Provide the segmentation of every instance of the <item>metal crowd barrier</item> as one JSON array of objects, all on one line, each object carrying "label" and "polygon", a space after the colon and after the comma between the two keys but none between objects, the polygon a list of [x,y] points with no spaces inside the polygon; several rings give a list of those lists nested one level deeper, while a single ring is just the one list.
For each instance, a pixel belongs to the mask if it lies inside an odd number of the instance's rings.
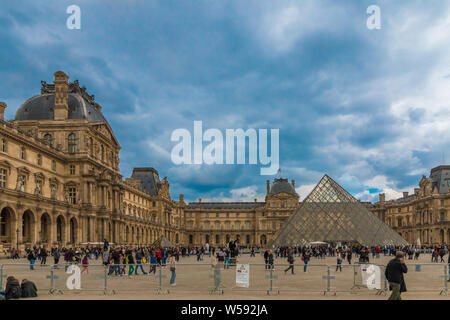
[{"label": "metal crowd barrier", "polygon": [[[269,295],[284,292],[335,294],[340,293],[358,294],[363,291],[370,292],[363,280],[361,264],[344,264],[339,265],[321,264],[308,264],[298,263],[294,264],[294,274],[287,268],[291,265],[277,263],[272,266],[264,264],[249,264],[249,287],[241,287],[236,285],[236,266],[224,267],[224,262],[219,262],[217,266],[204,263],[189,264],[177,263],[176,268],[175,286],[170,285],[170,280],[172,274],[169,263],[165,266],[147,264],[121,265],[116,264],[106,265],[90,264],[87,269],[80,264],[74,264],[80,268],[71,268],[72,264],[44,265],[37,263],[31,268],[29,264],[0,264],[0,288],[4,288],[6,284],[6,278],[11,275],[15,277],[20,281],[25,278],[34,282],[40,292],[47,292],[51,294],[77,293],[95,291],[105,294],[113,294],[121,292],[153,292],[159,294],[170,294],[170,292],[208,292],[212,294],[224,294],[228,292],[263,292]],[[418,264],[408,263],[408,273],[404,275],[408,292],[437,292],[441,295],[447,295],[450,276],[449,265],[444,263],[424,263]],[[386,266],[374,263],[369,264],[379,267],[380,288],[374,290],[375,294],[386,294],[389,290],[389,285],[384,275]],[[77,290],[73,272],[80,272],[81,286]],[[72,288],[68,288],[68,284],[72,283]]]}]

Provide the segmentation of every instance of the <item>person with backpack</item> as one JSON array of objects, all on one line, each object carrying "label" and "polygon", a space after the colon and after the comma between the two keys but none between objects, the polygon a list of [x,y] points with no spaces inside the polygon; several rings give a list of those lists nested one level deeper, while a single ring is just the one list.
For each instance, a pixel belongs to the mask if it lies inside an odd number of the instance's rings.
[{"label": "person with backpack", "polygon": [[34,270],[34,265],[36,258],[36,257],[33,250],[30,250],[29,255],[28,253],[27,259],[29,260],[30,264],[30,270]]},{"label": "person with backpack", "polygon": [[291,270],[291,274],[294,274],[294,258],[292,250],[290,250],[288,254],[287,261],[288,259],[289,266],[288,268],[284,270],[285,273],[285,275],[288,270]]},{"label": "person with backpack", "polygon": [[58,248],[56,248],[53,253],[54,263],[56,269],[56,266],[59,262],[60,256],[60,252]]},{"label": "person with backpack", "polygon": [[136,265],[137,263],[135,270],[135,275],[138,275],[138,268],[140,267],[141,270],[144,275],[147,275],[147,272],[144,271],[142,264],[144,264],[146,263],[144,255],[139,248],[136,253]]},{"label": "person with backpack", "polygon": [[40,249],[40,255],[41,261],[41,265],[46,265],[46,261],[48,254],[46,248],[45,250],[45,246],[42,246],[44,247]]},{"label": "person with backpack", "polygon": [[337,258],[337,262],[336,271],[337,273],[338,269],[342,272],[342,264],[343,258],[341,248],[339,251],[338,249]]},{"label": "person with backpack", "polygon": [[0,291],[0,300],[4,299],[9,300],[19,299],[22,296],[21,287],[18,280],[14,277],[10,275],[7,279],[6,287],[4,291]]}]

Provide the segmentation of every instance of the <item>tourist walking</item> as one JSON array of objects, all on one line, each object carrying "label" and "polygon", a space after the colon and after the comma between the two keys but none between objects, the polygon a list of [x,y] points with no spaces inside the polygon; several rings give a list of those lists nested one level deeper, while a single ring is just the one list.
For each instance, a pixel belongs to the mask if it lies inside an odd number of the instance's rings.
[{"label": "tourist walking", "polygon": [[176,276],[176,260],[174,255],[172,254],[170,254],[168,262],[169,264],[170,270],[172,274],[171,273],[170,285],[172,286],[176,286],[175,280]]},{"label": "tourist walking", "polygon": [[30,250],[29,255],[28,253],[27,259],[29,260],[30,264],[30,270],[34,270],[34,265],[36,258],[36,257],[33,250]]},{"label": "tourist walking", "polygon": [[308,250],[306,251],[305,251],[302,257],[302,259],[304,263],[304,272],[308,271],[307,270],[307,265],[311,256],[311,252]]},{"label": "tourist walking", "polygon": [[342,262],[343,260],[342,253],[340,250],[337,254],[337,264],[336,269],[335,271],[337,272],[339,268],[340,272],[342,272]]},{"label": "tourist walking", "polygon": [[294,258],[292,250],[290,250],[287,258],[289,264],[290,264],[288,268],[284,270],[285,273],[285,275],[288,270],[291,270],[291,274],[294,274]]},{"label": "tourist walking", "polygon": [[396,257],[390,261],[386,267],[385,276],[389,283],[389,287],[392,291],[391,295],[388,300],[401,300],[401,293],[406,291],[406,285],[404,280],[403,273],[407,273],[408,270],[404,259],[403,252],[399,250],[396,253]]},{"label": "tourist walking", "polygon": [[89,264],[88,259],[87,253],[82,260],[82,267],[83,267],[81,271],[82,274],[85,270],[88,275],[89,273],[88,268]]},{"label": "tourist walking", "polygon": [[53,253],[54,263],[56,269],[56,266],[59,262],[60,256],[60,252],[58,248],[56,248]]}]

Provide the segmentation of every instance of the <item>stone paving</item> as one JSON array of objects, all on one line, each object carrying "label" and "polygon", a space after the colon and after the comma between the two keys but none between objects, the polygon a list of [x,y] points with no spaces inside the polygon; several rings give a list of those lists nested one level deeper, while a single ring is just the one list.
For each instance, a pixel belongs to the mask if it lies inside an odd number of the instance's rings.
[{"label": "stone paving", "polygon": [[[40,266],[38,260],[34,270],[30,271],[27,259],[18,260],[4,259],[0,260],[4,275],[14,275],[20,281],[24,278],[34,281],[39,289],[39,299],[69,300],[74,299],[178,299],[222,299],[226,300],[255,299],[324,299],[339,300],[346,299],[359,300],[363,299],[384,300],[389,296],[362,287],[359,266],[349,266],[345,260],[341,272],[335,270],[336,259],[332,257],[321,259],[312,258],[306,272],[303,271],[303,263],[299,257],[295,257],[295,274],[285,273],[284,269],[288,266],[285,258],[275,258],[275,268],[272,274],[272,290],[268,292],[270,288],[270,272],[265,270],[262,256],[251,257],[244,255],[238,258],[238,263],[250,263],[250,285],[249,289],[236,287],[235,280],[235,267],[224,270],[221,266],[221,278],[220,291],[210,294],[214,283],[213,272],[209,257],[205,256],[203,261],[197,262],[195,256],[181,258],[176,269],[176,287],[169,286],[170,272],[168,267],[161,269],[161,285],[162,291],[158,291],[160,279],[158,268],[156,274],[144,275],[139,268],[139,275],[113,276],[107,278],[106,294],[104,294],[105,282],[105,270],[100,260],[90,260],[89,273],[83,272],[81,276],[81,291],[69,291],[66,287],[66,280],[70,275],[66,274],[63,265],[54,270],[54,288],[61,289],[62,293],[57,290],[54,294],[49,295],[50,283],[50,266]],[[418,260],[407,260],[409,271],[405,276],[408,291],[402,295],[404,299],[449,299],[446,295],[439,295],[445,285],[443,277],[445,263],[431,263],[431,256],[423,253]],[[385,265],[392,257],[380,255],[380,258],[371,258],[371,263]],[[147,273],[150,267],[147,263],[143,268]],[[416,264],[421,264],[420,271],[416,271]],[[322,278],[329,275],[334,278],[329,280]],[[48,264],[54,260],[49,258]],[[3,277],[3,287],[6,282]]]}]

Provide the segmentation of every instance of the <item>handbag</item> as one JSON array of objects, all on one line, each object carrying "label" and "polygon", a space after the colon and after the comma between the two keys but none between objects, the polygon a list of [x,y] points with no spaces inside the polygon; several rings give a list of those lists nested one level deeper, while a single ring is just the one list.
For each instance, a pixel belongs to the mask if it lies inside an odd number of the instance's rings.
[{"label": "handbag", "polygon": [[175,267],[170,267],[170,271],[172,272],[175,271]]}]

